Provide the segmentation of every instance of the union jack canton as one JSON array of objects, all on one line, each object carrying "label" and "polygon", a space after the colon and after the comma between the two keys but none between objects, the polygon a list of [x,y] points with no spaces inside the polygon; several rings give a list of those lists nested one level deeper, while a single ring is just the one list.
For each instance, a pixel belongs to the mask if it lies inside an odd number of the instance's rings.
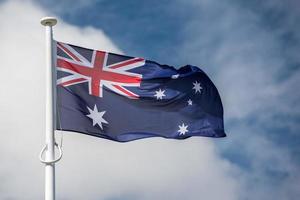
[{"label": "union jack canton", "polygon": [[129,98],[137,98],[138,95],[126,89],[124,86],[133,87],[139,87],[141,82],[142,76],[141,74],[133,73],[129,72],[129,70],[145,65],[145,60],[141,58],[132,58],[124,60],[120,60],[113,63],[108,63],[109,58],[112,54],[106,52],[94,50],[87,50],[86,53],[90,53],[91,58],[87,58],[80,54],[80,50],[76,47],[63,43],[57,42],[58,51],[57,60],[57,70],[70,73],[70,75],[61,78],[57,80],[57,84],[66,87],[81,83],[88,82],[88,86],[89,94],[94,96],[103,97],[103,93],[102,88],[105,87],[114,92]]}]

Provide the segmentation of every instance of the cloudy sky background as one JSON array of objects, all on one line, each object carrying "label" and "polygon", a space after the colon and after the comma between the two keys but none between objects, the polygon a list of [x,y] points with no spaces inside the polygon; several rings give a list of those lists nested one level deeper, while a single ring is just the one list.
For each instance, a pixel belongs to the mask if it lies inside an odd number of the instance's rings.
[{"label": "cloudy sky background", "polygon": [[0,31],[1,43],[0,47],[2,80],[0,86],[0,138],[2,142],[0,146],[0,199],[10,200],[21,199],[42,199],[44,190],[44,169],[37,156],[44,143],[44,116],[45,58],[44,29],[39,23],[39,19],[47,14],[58,17],[59,23],[54,29],[54,37],[58,40],[82,46],[142,57],[178,67],[187,64],[198,65],[209,75],[219,89],[225,109],[225,125],[228,138],[216,139],[196,137],[181,141],[153,138],[121,144],[79,134],[65,133],[63,143],[64,157],[57,165],[57,198],[65,200],[101,200],[161,200],[234,199],[260,199],[269,200],[298,199],[300,195],[300,146],[300,105],[300,55],[300,4],[298,0],[242,1],[233,0],[221,1],[214,0],[166,1],[91,1],[87,0],[71,1],[0,0],[0,16],[2,20]]}]

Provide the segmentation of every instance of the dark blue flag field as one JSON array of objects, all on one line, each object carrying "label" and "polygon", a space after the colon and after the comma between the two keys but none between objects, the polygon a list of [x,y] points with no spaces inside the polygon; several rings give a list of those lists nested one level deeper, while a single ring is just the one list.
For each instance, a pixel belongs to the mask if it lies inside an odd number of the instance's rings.
[{"label": "dark blue flag field", "polygon": [[57,130],[73,131],[120,142],[124,142],[151,137],[160,137],[178,139],[184,139],[192,136],[225,137],[223,121],[223,107],[218,91],[212,82],[204,72],[197,67],[188,65],[178,69],[141,58],[114,54],[101,51],[88,49],[56,41],[57,95]]}]

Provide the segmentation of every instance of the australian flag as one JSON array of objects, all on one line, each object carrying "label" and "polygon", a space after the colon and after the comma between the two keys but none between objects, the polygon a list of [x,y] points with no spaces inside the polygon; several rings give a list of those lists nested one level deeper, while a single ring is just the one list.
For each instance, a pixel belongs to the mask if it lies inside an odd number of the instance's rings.
[{"label": "australian flag", "polygon": [[192,136],[225,137],[223,122],[223,107],[218,91],[212,82],[204,72],[197,67],[188,65],[178,69],[141,58],[121,55],[95,50],[80,47],[56,41],[57,96],[57,130],[72,131],[121,142],[125,142],[150,137],[160,137],[178,139],[184,139]]}]

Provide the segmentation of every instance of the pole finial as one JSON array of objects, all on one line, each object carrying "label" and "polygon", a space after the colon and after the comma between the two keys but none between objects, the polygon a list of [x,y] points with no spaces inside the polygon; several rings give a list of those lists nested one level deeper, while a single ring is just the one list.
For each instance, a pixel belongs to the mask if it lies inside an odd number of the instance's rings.
[{"label": "pole finial", "polygon": [[43,17],[40,21],[41,24],[45,26],[55,26],[57,23],[57,19],[54,17]]}]

